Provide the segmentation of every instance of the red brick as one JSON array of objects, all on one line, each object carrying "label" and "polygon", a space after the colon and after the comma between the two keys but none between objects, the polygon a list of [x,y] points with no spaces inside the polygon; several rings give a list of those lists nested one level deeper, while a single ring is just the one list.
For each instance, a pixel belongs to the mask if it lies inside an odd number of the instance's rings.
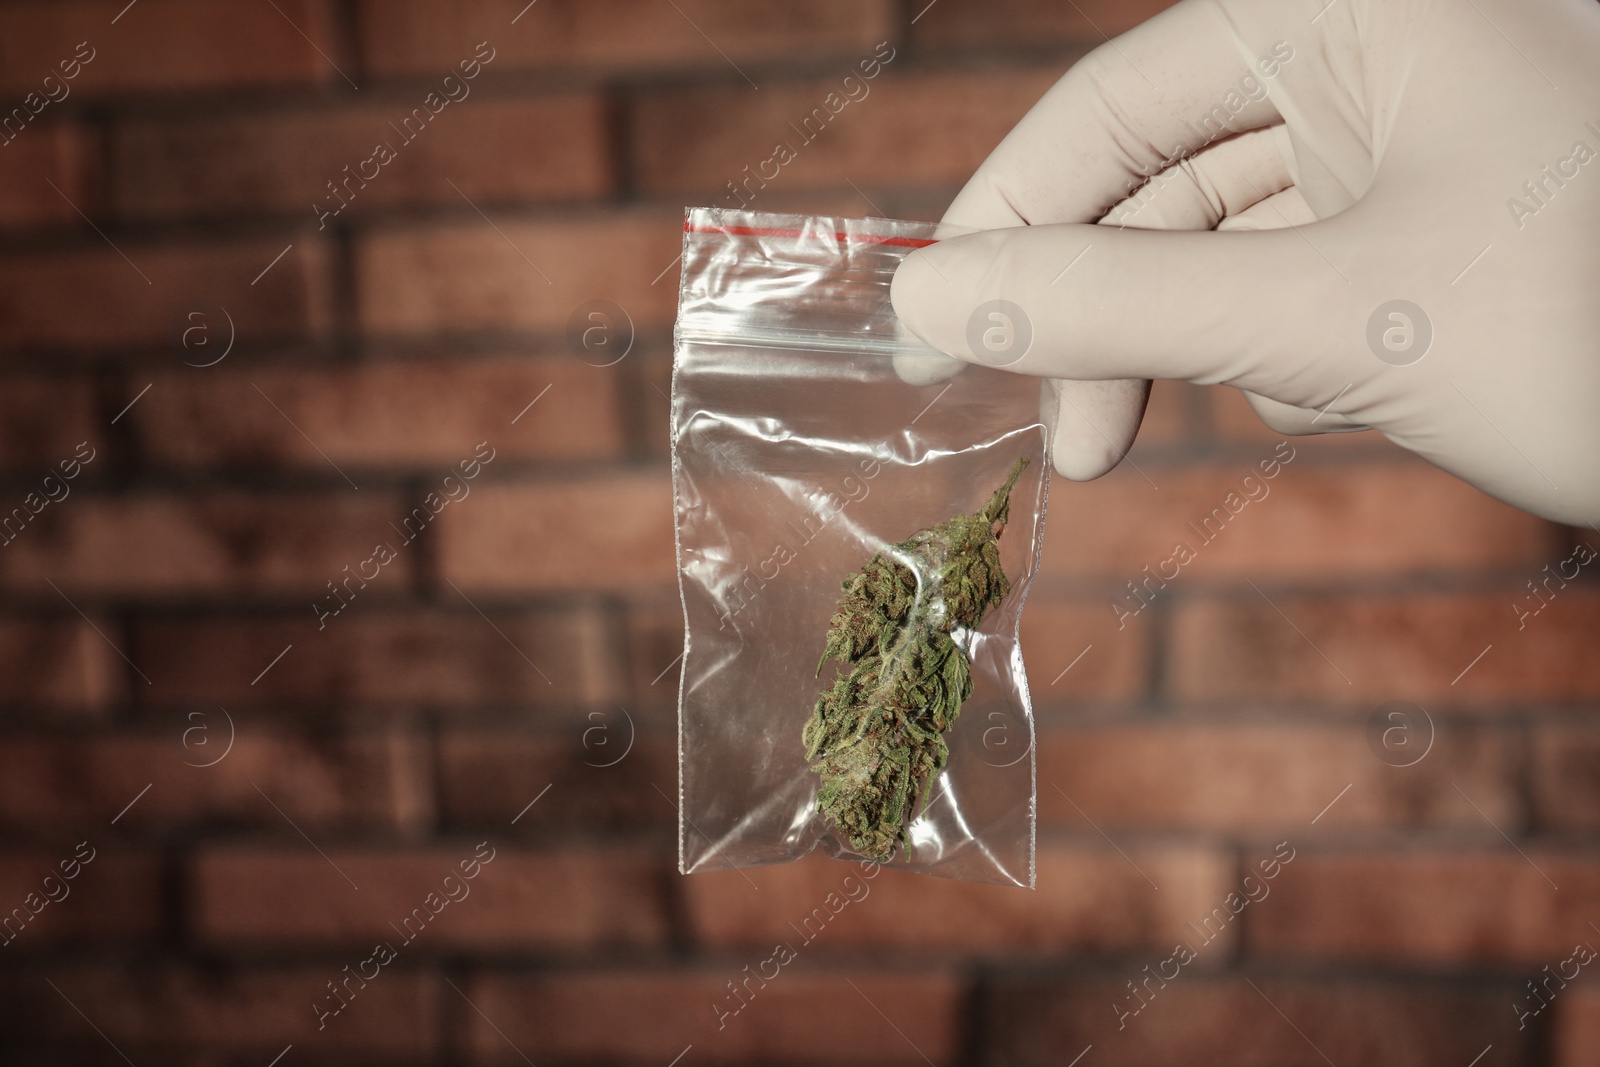
[{"label": "red brick", "polygon": [[440,553],[445,577],[466,589],[521,590],[630,590],[669,587],[674,580],[673,509],[669,479],[665,473],[609,475],[583,481],[504,484],[480,488],[477,506],[440,516]]},{"label": "red brick", "polygon": [[[79,221],[73,203],[87,210],[95,206],[98,191],[90,182],[91,141],[82,128],[72,123],[41,120],[17,132],[14,127],[0,136],[0,156],[6,165],[0,168],[0,228],[26,228]],[[2,140],[7,134],[15,138],[9,141]],[[52,182],[61,192],[51,189]]]},{"label": "red brick", "polygon": [[[1044,846],[1037,857],[1038,891],[937,878],[885,869],[869,880],[862,880],[860,866],[817,855],[801,862],[772,867],[692,875],[682,883],[690,921],[696,940],[715,948],[766,947],[783,940],[806,952],[846,952],[855,950],[926,949],[990,955],[1097,954],[1161,948],[1186,935],[1188,921],[1205,917],[1232,889],[1232,860],[1198,847],[1125,847],[1126,858],[1085,828],[1095,839],[1089,847]],[[907,916],[939,916],[936,923],[900,921]],[[801,927],[820,908],[823,920]]]},{"label": "red brick", "polygon": [[333,54],[325,5],[317,0],[275,0],[274,5],[220,6],[207,0],[141,0],[126,11],[127,0],[75,0],[64,3],[23,3],[7,5],[0,15],[0,85],[10,96],[39,88],[45,75],[58,72],[58,62],[71,58],[79,42],[88,41],[95,54],[69,86],[74,95],[96,96],[133,91],[174,91],[199,88],[228,88],[344,81],[318,52]]},{"label": "red brick", "polygon": [[[388,523],[406,515],[400,497],[369,491],[360,493],[278,496],[152,494],[126,497],[69,497],[44,509],[0,554],[0,581],[8,588],[50,592],[47,577],[68,594],[87,590],[99,595],[157,596],[205,593],[277,593],[308,603],[329,595],[324,586],[371,556],[374,544],[401,540]],[[393,595],[405,591],[416,553],[401,550],[370,585]]]},{"label": "red brick", "polygon": [[[192,372],[159,376],[150,394],[128,414],[148,455],[172,467],[291,466],[327,473],[329,459],[345,470],[403,465],[454,468],[482,441],[489,441],[498,461],[603,458],[619,455],[624,444],[618,412],[619,375],[563,353],[546,358],[439,359],[333,367],[282,366],[203,374]],[[523,412],[548,386],[549,394]],[[263,392],[280,411],[263,402]]]},{"label": "red brick", "polygon": [[865,214],[912,221],[937,222],[943,217],[953,196],[948,188],[914,188],[907,190],[868,190],[876,207],[858,200],[859,206],[852,206],[847,214],[854,216]]},{"label": "red brick", "polygon": [[1082,830],[1084,814],[1102,826],[1209,829],[1248,832],[1272,830],[1296,837],[1309,832],[1313,817],[1321,829],[1458,824],[1474,830],[1483,828],[1482,816],[1463,804],[1451,783],[1457,783],[1496,823],[1513,824],[1519,819],[1517,746],[1512,735],[1436,721],[1433,745],[1416,765],[1402,768],[1385,764],[1370,750],[1361,724],[1338,728],[1250,723],[1214,725],[1161,722],[1044,733],[1038,741],[1039,815],[1041,821]]},{"label": "red brick", "polygon": [[[1148,1003],[1118,1029],[1118,1007],[1130,1010],[1128,982],[1145,979],[1142,960],[1104,979],[1003,978],[992,986],[984,1000],[985,1032],[995,1035],[989,1054],[1000,1064],[1060,1066],[1091,1043],[1098,1062],[1128,1067],[1327,1067],[1328,1063],[1384,1067],[1463,1067],[1492,1043],[1501,1062],[1516,1063],[1529,1046],[1529,1032],[1517,1033],[1507,1003],[1515,996],[1512,988],[1410,983],[1284,980],[1261,976],[1215,978],[1184,973],[1161,988],[1150,979]],[[1159,966],[1165,955],[1148,962]]]},{"label": "red brick", "polygon": [[[795,155],[767,185],[773,189],[858,185],[961,185],[1062,71],[1055,67],[942,75],[899,75],[896,57],[868,87],[867,93],[832,116],[823,102],[854,69],[844,64],[837,75],[811,81],[768,84],[757,94],[737,86],[652,93],[639,101],[635,127],[635,168],[643,189],[656,194],[683,194],[721,206],[738,207],[743,201],[761,209],[765,190],[757,176],[781,144]],[[801,121],[819,107],[830,118],[820,133],[801,127]],[[769,175],[781,165],[776,161],[764,167]],[[728,190],[729,181],[744,195]]]},{"label": "red brick", "polygon": [[[761,198],[754,208],[766,212],[848,218],[881,217],[902,220],[935,222],[942,216],[950,198],[949,189],[924,192],[923,197],[931,202],[930,210],[922,216],[907,213],[903,206],[906,198],[880,188],[865,188],[859,193],[848,186],[823,188],[787,187],[780,181],[761,191]],[[726,206],[737,206],[737,200],[728,200]],[[938,389],[929,389],[930,396]]]},{"label": "red brick", "polygon": [[676,828],[677,745],[675,737],[639,734],[639,720],[624,714],[620,707],[590,711],[559,738],[477,732],[447,735],[439,741],[439,795],[444,818],[451,823],[501,827],[538,796],[538,802],[517,820],[517,829],[530,831],[584,827],[614,831],[651,828],[659,839],[671,841]]},{"label": "red brick", "polygon": [[1572,726],[1540,724],[1534,728],[1530,779],[1537,823],[1542,826],[1565,830],[1590,831],[1600,830],[1600,730],[1589,724]]},{"label": "red brick", "polygon": [[[639,387],[641,423],[639,434],[651,458],[664,461],[669,458],[671,439],[671,407],[670,400],[673,358],[670,350],[654,350],[645,345],[635,361],[636,371],[642,380]],[[659,284],[678,284],[681,271],[673,270]]]},{"label": "red brick", "polygon": [[[104,429],[97,411],[93,382],[82,378],[49,378],[29,376],[0,380],[0,467],[19,470],[26,481],[37,470],[40,481],[47,472],[61,476],[60,462],[72,459],[80,444],[87,442],[99,459],[106,446]],[[8,507],[20,502],[26,492],[18,492],[15,500],[5,500]]]},{"label": "red brick", "polygon": [[[1492,852],[1301,854],[1281,871],[1275,891],[1255,909],[1249,933],[1249,950],[1263,957],[1377,962],[1433,966],[1459,966],[1504,963],[1538,967],[1565,959],[1578,939],[1593,938],[1591,903],[1600,892],[1600,865],[1593,857],[1526,846],[1525,856],[1506,848]],[[1500,840],[1485,823],[1484,837]]]},{"label": "red brick", "polygon": [[567,708],[576,702],[609,703],[617,696],[617,669],[598,617],[581,609],[536,613],[487,610],[487,619],[463,602],[447,610],[400,614],[347,611],[318,632],[309,605],[302,619],[221,620],[195,616],[170,621],[154,620],[141,623],[133,656],[155,683],[148,696],[159,703],[215,702],[225,707],[275,705],[318,708],[343,705],[461,707],[483,704]]},{"label": "red brick", "polygon": [[962,989],[953,976],[925,970],[916,973],[859,969],[847,973],[812,970],[802,958],[791,962],[737,1014],[720,1019],[713,1005],[737,1006],[726,984],[742,977],[745,962],[755,970],[773,951],[769,947],[718,970],[708,966],[689,971],[563,971],[545,976],[483,976],[473,982],[469,996],[481,1013],[466,1013],[469,1046],[477,1062],[520,1062],[506,1043],[522,1050],[541,1050],[548,1061],[666,1063],[693,1043],[695,1061],[728,1064],[760,1063],[903,1064],[949,1063],[956,1059]]},{"label": "red brick", "polygon": [[777,7],[756,9],[732,0],[680,0],[677,6],[641,4],[624,0],[545,0],[530,8],[525,0],[468,0],[445,10],[421,0],[362,0],[359,10],[366,67],[379,74],[424,73],[447,69],[486,39],[497,51],[491,70],[588,66],[630,70],[667,66],[697,66],[732,79],[740,78],[729,62],[869,53],[874,45],[892,34],[893,6],[883,0],[801,0]]},{"label": "red brick", "polygon": [[264,734],[216,707],[174,713],[169,736],[30,737],[8,739],[0,755],[0,819],[24,827],[55,824],[93,825],[126,811],[117,824],[122,828],[217,821],[283,828],[285,815],[302,827],[356,824],[406,828],[418,824],[427,813],[419,745],[398,731],[324,740]]},{"label": "red brick", "polygon": [[1069,5],[1059,5],[1046,0],[1003,0],[981,6],[958,4],[917,5],[915,10],[921,13],[912,27],[913,42],[969,49],[976,45],[1002,43],[1034,46],[1043,41],[1098,45],[1107,36],[1120,35],[1171,5],[1172,0],[1089,0]]},{"label": "red brick", "polygon": [[1066,601],[1053,597],[1045,590],[1032,591],[1023,609],[1021,635],[1034,702],[1079,701],[1130,702],[1146,694],[1151,656],[1149,627],[1136,619],[1119,632],[1110,613],[1099,602]]},{"label": "red brick", "polygon": [[[371,210],[445,203],[461,207],[463,194],[479,205],[515,200],[574,199],[605,195],[611,186],[601,100],[592,93],[518,99],[483,98],[469,82],[469,96],[448,105],[428,125],[408,131],[400,123],[426,94],[419,88],[413,100],[329,110],[279,112],[257,117],[128,123],[117,131],[114,142],[115,204],[119,215],[130,218],[204,217],[242,213],[292,213],[319,224],[327,212],[342,220]],[[396,157],[367,182],[360,179],[358,165],[372,156],[377,145],[387,145]],[[340,187],[343,198],[326,187],[329,181]]]},{"label": "red brick", "polygon": [[[68,944],[105,947],[110,943],[149,939],[160,930],[162,905],[159,862],[156,856],[108,850],[104,839],[112,830],[96,818],[92,827],[71,838],[62,837],[60,848],[9,849],[0,863],[0,918],[6,919],[0,941],[9,957]],[[63,875],[76,871],[70,880]]]},{"label": "red brick", "polygon": [[[1139,606],[1123,583],[1150,581],[1158,600],[1178,589],[1220,579],[1280,575],[1297,579],[1310,572],[1322,580],[1523,565],[1532,574],[1547,560],[1549,524],[1489,497],[1439,469],[1417,462],[1375,465],[1310,465],[1297,438],[1293,460],[1265,480],[1258,463],[1277,460],[1274,445],[1263,445],[1255,457],[1203,467],[1147,467],[1143,475],[1127,465],[1104,479],[1070,487],[1071,505],[1052,509],[1041,576],[1055,579],[1100,578],[1116,584],[1118,602],[1130,609]],[[1184,565],[1173,559],[1179,543],[1195,556]],[[1161,569],[1173,577],[1165,591],[1159,588]],[[1225,502],[1232,493],[1236,515]]]},{"label": "red brick", "polygon": [[[1585,656],[1600,621],[1600,596],[1569,588],[1525,633],[1517,633],[1511,595],[1307,596],[1266,589],[1272,604],[1249,588],[1231,599],[1182,603],[1175,614],[1170,670],[1174,692],[1182,698],[1201,700],[1270,699],[1330,699],[1339,701],[1438,700],[1531,702],[1593,699],[1600,694],[1600,675],[1587,668]],[[1474,666],[1472,660],[1490,644],[1492,648]]]},{"label": "red brick", "polygon": [[[233,321],[232,336],[250,343],[319,335],[328,321],[327,251],[309,236],[222,244],[145,244],[122,237],[114,250],[88,230],[84,245],[77,250],[0,257],[0,317],[9,323],[7,351],[145,344],[179,345],[188,329],[208,330],[220,345],[228,334],[224,309]],[[290,243],[294,246],[263,277],[262,273]],[[130,401],[141,386],[130,389]]]},{"label": "red brick", "polygon": [[[204,853],[196,862],[193,877],[196,928],[207,941],[221,945],[369,945],[386,940],[398,952],[454,949],[571,951],[662,945],[666,939],[665,863],[633,853],[585,851],[515,852],[504,846],[503,832],[480,853],[476,841],[403,853],[323,848],[326,858],[309,847],[281,850],[231,848]],[[428,895],[443,897],[448,876],[455,876],[448,889],[461,899],[443,903],[435,918],[406,927],[402,921],[419,908],[429,916]],[[491,855],[472,880],[462,880],[460,864]]]},{"label": "red brick", "polygon": [[1600,1048],[1600,990],[1576,988],[1562,991],[1562,999],[1556,1007],[1556,1013],[1553,1067],[1585,1067],[1593,1062],[1596,1050]]},{"label": "red brick", "polygon": [[1203,405],[1205,388],[1185,382],[1165,380],[1155,382],[1138,433],[1137,444],[1146,447],[1186,442],[1198,436],[1198,421],[1197,414]]},{"label": "red brick", "polygon": [[296,1055],[323,1053],[384,1057],[384,1062],[431,1063],[440,1039],[439,998],[434,979],[407,969],[403,959],[387,967],[319,1030],[314,1003],[333,1004],[325,983],[343,977],[343,963],[358,964],[365,955],[321,966],[252,970],[218,965],[205,968],[105,966],[55,967],[46,972],[8,974],[4,981],[7,1002],[27,1024],[23,1034],[59,1055],[62,1046],[105,1055],[108,1039],[136,1062],[173,1062],[176,1054],[195,1056],[185,1063],[214,1062],[217,1054],[246,1052],[264,1064],[293,1043]]},{"label": "red brick", "polygon": [[11,706],[29,705],[62,710],[98,712],[125,696],[124,663],[101,634],[116,627],[108,618],[100,617],[96,623],[74,616],[63,619],[0,619],[0,700]]},{"label": "red brick", "polygon": [[589,301],[607,300],[621,307],[636,328],[666,325],[676,312],[677,286],[666,273],[681,251],[681,218],[633,216],[566,221],[522,221],[504,212],[489,212],[493,225],[474,215],[464,223],[375,232],[362,238],[356,247],[357,285],[362,330],[375,334],[406,334],[478,330],[564,332],[570,317]]},{"label": "red brick", "polygon": [[678,698],[679,680],[685,637],[684,613],[678,597],[659,596],[630,606],[627,620],[632,688],[634,706],[650,713],[664,713],[675,718]]}]

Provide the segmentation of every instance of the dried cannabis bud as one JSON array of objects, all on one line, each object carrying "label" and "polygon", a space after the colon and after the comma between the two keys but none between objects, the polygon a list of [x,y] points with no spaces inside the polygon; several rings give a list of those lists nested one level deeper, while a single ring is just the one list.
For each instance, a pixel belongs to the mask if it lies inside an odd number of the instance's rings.
[{"label": "dried cannabis bud", "polygon": [[1001,567],[997,540],[1009,519],[1010,493],[1028,461],[1021,458],[985,506],[975,514],[957,516],[876,553],[861,571],[841,583],[844,595],[832,619],[818,673],[830,657],[848,667],[820,697],[802,735],[808,761],[822,779],[817,803],[859,854],[885,861],[905,838],[909,812],[949,759],[944,736],[972,691],[969,657],[952,635],[955,630],[976,630],[987,608],[1000,602],[1011,587]]}]

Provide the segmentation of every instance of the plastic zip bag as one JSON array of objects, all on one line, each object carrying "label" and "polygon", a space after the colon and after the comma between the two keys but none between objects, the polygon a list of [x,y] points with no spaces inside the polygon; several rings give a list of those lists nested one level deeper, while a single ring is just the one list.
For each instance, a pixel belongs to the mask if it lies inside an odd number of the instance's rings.
[{"label": "plastic zip bag", "polygon": [[895,267],[908,252],[954,232],[924,223],[693,209],[687,211],[672,393],[672,448],[679,577],[687,630],[679,693],[680,871],[688,873],[791,861],[820,846],[839,858],[856,855],[817,806],[819,777],[807,763],[800,733],[837,667],[816,668],[843,583],[878,551],[957,515],[977,512],[1021,457],[1028,464],[1013,490],[999,557],[1012,589],[974,630],[952,634],[970,656],[973,690],[946,736],[949,759],[913,807],[904,845],[886,864],[958,879],[1033,887],[1035,833],[1034,722],[1018,636],[1020,612],[1038,562],[1049,465],[1036,381],[978,365],[943,383],[919,388],[900,381],[890,363],[896,351],[929,351],[898,328],[888,295]]}]

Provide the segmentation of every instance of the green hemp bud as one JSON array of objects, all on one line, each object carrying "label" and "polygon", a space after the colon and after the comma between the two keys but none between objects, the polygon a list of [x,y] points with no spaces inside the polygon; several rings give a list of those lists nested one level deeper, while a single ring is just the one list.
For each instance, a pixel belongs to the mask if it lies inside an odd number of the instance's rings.
[{"label": "green hemp bud", "polygon": [[905,844],[909,813],[947,763],[949,752],[944,736],[972,691],[970,660],[954,633],[977,629],[986,610],[1006,597],[1011,585],[1000,563],[998,540],[1009,518],[1010,493],[1028,461],[1020,459],[986,505],[974,514],[956,516],[877,552],[863,568],[842,583],[843,596],[833,616],[817,674],[831,657],[846,667],[818,700],[802,734],[807,759],[821,780],[817,804],[858,853],[882,862],[891,857],[897,844]]}]

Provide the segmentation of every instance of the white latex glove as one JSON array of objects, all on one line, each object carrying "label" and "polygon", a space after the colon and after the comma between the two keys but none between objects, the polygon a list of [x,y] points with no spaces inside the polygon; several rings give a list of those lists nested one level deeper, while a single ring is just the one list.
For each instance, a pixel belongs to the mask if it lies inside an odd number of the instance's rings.
[{"label": "white latex glove", "polygon": [[[1371,428],[1493,495],[1538,515],[1576,524],[1600,523],[1600,5],[1579,0],[1185,0],[1077,62],[1003,141],[954,202],[946,220],[988,231],[946,240],[907,257],[893,281],[893,303],[906,326],[933,347],[962,359],[1053,379],[1054,465],[1068,478],[1094,478],[1113,467],[1136,434],[1150,377],[1228,384],[1245,390],[1261,419],[1283,434]],[[910,381],[935,381],[960,367],[907,357],[898,369]],[[1129,200],[1148,174],[1166,175]]]}]

